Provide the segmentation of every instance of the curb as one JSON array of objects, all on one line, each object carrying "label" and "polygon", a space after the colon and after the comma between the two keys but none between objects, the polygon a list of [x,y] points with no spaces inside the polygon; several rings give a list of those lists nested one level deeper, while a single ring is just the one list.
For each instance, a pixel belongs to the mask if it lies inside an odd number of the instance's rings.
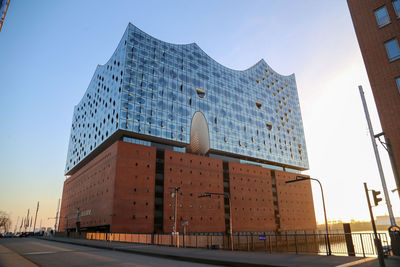
[{"label": "curb", "polygon": [[278,265],[262,264],[242,262],[236,262],[224,260],[212,259],[183,256],[166,254],[162,254],[154,252],[139,251],[134,249],[119,248],[103,246],[94,244],[80,243],[75,242],[66,240],[62,240],[43,238],[37,238],[42,240],[49,241],[64,243],[76,245],[101,249],[105,249],[123,252],[128,253],[137,254],[154,257],[170,259],[181,261],[208,264],[224,266],[230,266],[239,267],[243,266],[256,267],[262,267],[260,266],[269,267],[282,267],[286,265]]}]

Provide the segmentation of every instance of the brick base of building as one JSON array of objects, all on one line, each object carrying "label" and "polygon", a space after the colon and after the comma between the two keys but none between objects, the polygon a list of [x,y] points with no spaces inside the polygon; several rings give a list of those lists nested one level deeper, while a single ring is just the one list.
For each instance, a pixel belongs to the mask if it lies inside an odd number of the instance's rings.
[{"label": "brick base of building", "polygon": [[[146,233],[168,233],[173,231],[175,200],[175,188],[180,188],[177,192],[177,212],[176,231],[182,232],[229,232],[229,218],[232,218],[233,232],[255,232],[316,229],[315,215],[310,181],[286,184],[285,181],[294,179],[299,174],[269,169],[258,166],[168,150],[163,150],[152,147],[117,141],[66,180],[64,184],[60,216],[59,231],[75,230],[78,224],[81,231]],[[212,193],[209,197],[198,198],[207,192]]]}]

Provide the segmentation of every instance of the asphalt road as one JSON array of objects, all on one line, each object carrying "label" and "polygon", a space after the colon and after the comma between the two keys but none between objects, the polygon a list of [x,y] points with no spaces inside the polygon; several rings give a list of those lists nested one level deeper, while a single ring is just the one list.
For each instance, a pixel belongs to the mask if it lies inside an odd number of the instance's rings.
[{"label": "asphalt road", "polygon": [[41,266],[45,267],[84,266],[109,266],[113,267],[144,266],[213,266],[211,265],[193,263],[140,255],[115,251],[99,249],[75,245],[53,242],[31,238],[16,238],[4,239],[0,239],[0,267],[26,267]]}]

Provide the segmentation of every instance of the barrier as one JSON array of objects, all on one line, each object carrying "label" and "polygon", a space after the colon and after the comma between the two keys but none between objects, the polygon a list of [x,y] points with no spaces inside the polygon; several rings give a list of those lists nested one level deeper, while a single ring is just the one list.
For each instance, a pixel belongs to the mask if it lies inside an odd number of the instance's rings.
[{"label": "barrier", "polygon": [[[235,233],[233,237],[234,249],[244,251],[264,251],[267,253],[280,253],[285,252],[301,254],[305,254],[309,253],[316,254],[327,254],[326,243],[329,237],[332,255],[349,255],[349,251],[347,239],[351,236],[353,246],[355,255],[364,257],[376,255],[376,250],[374,242],[374,237],[372,233],[336,233],[327,235],[318,233],[308,233],[304,232],[286,232],[278,234],[272,233],[255,234],[257,233],[243,234]],[[126,242],[139,244],[143,244],[167,246],[176,246],[178,237],[180,247],[219,249],[230,249],[230,240],[229,235],[220,233],[188,233],[185,235],[179,235],[176,239],[172,234],[157,234],[127,233],[85,233],[69,232],[69,238],[80,238],[92,240],[100,240],[108,242]],[[378,234],[383,246],[390,245],[386,233],[380,233]],[[67,233],[61,232],[57,232],[54,236],[61,237],[68,237]]]}]

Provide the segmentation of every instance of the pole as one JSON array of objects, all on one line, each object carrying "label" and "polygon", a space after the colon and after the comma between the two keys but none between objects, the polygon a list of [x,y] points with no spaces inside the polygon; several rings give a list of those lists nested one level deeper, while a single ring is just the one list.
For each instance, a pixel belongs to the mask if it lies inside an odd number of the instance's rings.
[{"label": "pole", "polygon": [[[211,197],[212,195],[223,196],[223,197],[228,199],[229,207],[229,230],[231,247],[232,252],[234,250],[233,237],[232,217],[232,208],[230,194],[228,193],[219,193],[205,192],[204,194],[200,195],[199,194],[199,198],[204,197]],[[225,199],[224,202],[225,204]]]},{"label": "pole", "polygon": [[173,229],[175,237],[176,237],[177,227],[176,228],[177,224],[177,206],[178,202],[177,189],[175,189],[174,200],[175,200],[174,209],[174,224]]},{"label": "pole", "polygon": [[22,217],[21,222],[20,229],[19,227],[19,232],[21,232],[22,228],[22,227],[24,224],[24,219],[25,221],[24,217]]},{"label": "pole", "polygon": [[186,224],[182,227],[184,227],[183,240],[183,247],[186,247],[185,241],[186,235]]},{"label": "pole", "polygon": [[54,230],[56,233],[57,229],[57,225],[59,213],[60,203],[60,199],[58,200],[58,204],[55,220]]},{"label": "pole", "polygon": [[386,146],[389,156],[391,163],[392,169],[394,176],[398,193],[400,198],[400,178],[396,162],[394,156],[391,143],[390,138],[385,135],[384,137],[385,139]]},{"label": "pole", "polygon": [[310,180],[314,180],[318,182],[320,186],[322,198],[324,213],[325,224],[327,239],[328,251],[328,255],[331,255],[331,247],[329,235],[328,223],[327,219],[325,203],[324,198],[324,194],[322,186],[319,180],[312,178],[310,178]]},{"label": "pole", "polygon": [[20,217],[18,215],[17,219],[14,230],[14,234],[15,234],[17,229],[18,223]]},{"label": "pole", "polygon": [[38,200],[37,207],[35,217],[34,223],[34,227],[33,231],[35,231],[36,225],[37,216],[39,208],[39,202]]},{"label": "pole", "polygon": [[229,203],[229,213],[230,229],[230,236],[231,246],[231,250],[234,251],[233,236],[232,218],[232,211],[230,195],[227,196]]},{"label": "pole", "polygon": [[80,209],[78,206],[77,211],[76,227],[76,232],[80,233]]},{"label": "pole", "polygon": [[27,215],[25,222],[24,229],[25,229],[24,232],[26,232],[26,229],[29,225],[29,210],[28,208]]},{"label": "pole", "polygon": [[385,267],[384,256],[383,254],[381,241],[378,237],[375,223],[371,205],[369,196],[368,191],[367,185],[368,184],[364,183],[364,187],[367,199],[369,211],[371,219],[371,221],[374,233],[374,239],[377,252],[379,261],[380,267]]},{"label": "pole", "polygon": [[326,236],[328,251],[327,250],[328,255],[331,255],[331,247],[329,235],[328,223],[327,219],[325,203],[323,190],[322,185],[318,179],[309,177],[301,176],[296,176],[296,179],[294,180],[290,180],[285,182],[286,184],[289,183],[298,182],[306,180],[313,180],[318,182],[321,190],[322,201],[323,205],[324,215],[325,224],[326,232]]},{"label": "pole", "polygon": [[169,189],[173,189],[174,191],[174,218],[173,231],[173,235],[174,235],[176,239],[176,244],[178,248],[179,246],[179,238],[177,236],[177,214],[178,196],[178,192],[180,189],[180,187],[169,187]]},{"label": "pole", "polygon": [[392,207],[388,192],[386,183],[381,163],[380,157],[378,152],[376,143],[370,118],[362,86],[359,86],[359,90],[363,105],[364,111],[368,125],[371,140],[375,155],[376,160],[378,167],[379,172],[385,198],[391,224],[391,226],[396,226],[396,224],[392,209]]}]

